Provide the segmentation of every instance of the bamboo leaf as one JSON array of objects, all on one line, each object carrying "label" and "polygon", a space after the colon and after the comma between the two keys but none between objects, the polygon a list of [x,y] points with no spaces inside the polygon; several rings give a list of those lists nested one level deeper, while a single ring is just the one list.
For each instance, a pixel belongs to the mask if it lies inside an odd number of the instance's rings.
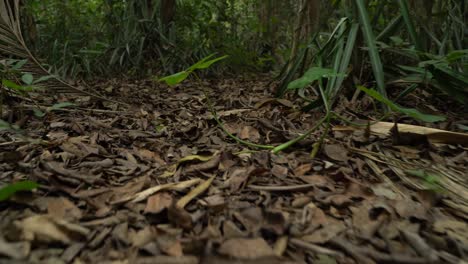
[{"label": "bamboo leaf", "polygon": [[329,78],[335,76],[343,75],[344,74],[339,74],[337,73],[332,69],[317,67],[312,67],[300,78],[290,83],[287,88],[288,90],[299,89],[305,88],[313,82],[318,80],[322,78]]},{"label": "bamboo leaf", "polygon": [[173,86],[180,83],[184,80],[189,76],[190,72],[186,71],[182,71],[172,75],[161,78],[158,80],[164,82],[170,86]]},{"label": "bamboo leaf", "polygon": [[402,107],[394,103],[388,99],[384,97],[379,93],[375,90],[366,88],[367,87],[360,86],[358,85],[357,87],[373,98],[388,106],[391,110],[402,113],[406,115],[422,121],[431,123],[434,122],[444,121],[447,117],[434,115],[424,114],[415,109]]},{"label": "bamboo leaf", "polygon": [[398,0],[398,3],[400,7],[401,12],[407,28],[409,34],[411,39],[417,50],[421,51],[422,50],[422,46],[420,42],[419,38],[417,35],[415,27],[411,18],[410,15],[407,1],[405,0]]},{"label": "bamboo leaf", "polygon": [[381,61],[378,49],[377,48],[375,39],[374,34],[372,30],[372,26],[370,23],[364,0],[355,0],[357,5],[360,19],[363,33],[366,42],[369,50],[369,54],[374,75],[377,83],[377,87],[379,92],[383,98],[387,98],[386,92],[382,62]]}]

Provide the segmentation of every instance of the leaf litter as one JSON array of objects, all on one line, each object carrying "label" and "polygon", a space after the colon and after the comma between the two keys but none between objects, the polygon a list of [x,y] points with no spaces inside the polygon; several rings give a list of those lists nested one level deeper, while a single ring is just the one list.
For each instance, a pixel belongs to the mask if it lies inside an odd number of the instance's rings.
[{"label": "leaf litter", "polygon": [[[79,107],[72,110],[50,112],[43,118],[32,118],[24,125],[22,138],[10,131],[0,131],[0,188],[14,182],[33,181],[40,183],[35,190],[20,189],[8,194],[8,199],[0,203],[0,262],[50,263],[351,263],[465,263],[468,253],[468,191],[466,133],[457,123],[428,127],[426,123],[398,124],[398,129],[392,134],[394,123],[379,122],[361,130],[335,120],[316,158],[310,159],[310,153],[322,130],[276,156],[266,150],[252,150],[235,143],[220,130],[206,106],[203,93],[192,83],[172,88],[143,81],[103,82],[95,87],[110,87],[115,100],[125,101],[130,107],[68,96],[67,101],[75,100]],[[258,144],[278,145],[313,127],[319,118],[316,112],[303,113],[296,111],[294,98],[274,99],[264,91],[268,81],[226,79],[205,82],[226,130],[242,139]],[[354,120],[354,107],[364,108],[356,102],[340,109],[341,115]],[[423,144],[409,144],[410,134],[419,134],[429,139]],[[156,88],[158,96],[143,96]],[[373,116],[369,106],[364,115]],[[458,117],[448,111],[443,115]],[[365,124],[368,120],[356,120]]]}]

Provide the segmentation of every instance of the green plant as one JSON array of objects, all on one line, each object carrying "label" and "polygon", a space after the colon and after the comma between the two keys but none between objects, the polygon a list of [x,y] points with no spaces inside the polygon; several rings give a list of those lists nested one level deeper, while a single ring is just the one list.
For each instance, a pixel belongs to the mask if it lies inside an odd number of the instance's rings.
[{"label": "green plant", "polygon": [[13,183],[12,183],[0,188],[0,202],[2,202],[8,199],[14,195],[16,193],[22,191],[30,191],[35,189],[39,187],[39,184],[33,181],[21,181]]},{"label": "green plant", "polygon": [[367,94],[373,98],[384,104],[394,111],[399,112],[406,115],[421,121],[426,122],[435,122],[444,121],[446,118],[442,116],[424,114],[415,109],[409,108],[405,108],[400,106],[388,99],[383,96],[378,92],[375,90],[366,88],[366,87],[357,85],[358,89],[359,89]]}]

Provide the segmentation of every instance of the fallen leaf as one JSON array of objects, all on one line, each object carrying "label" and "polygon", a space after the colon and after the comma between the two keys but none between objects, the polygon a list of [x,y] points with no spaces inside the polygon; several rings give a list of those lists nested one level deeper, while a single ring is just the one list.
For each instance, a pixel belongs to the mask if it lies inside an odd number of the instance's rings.
[{"label": "fallen leaf", "polygon": [[294,171],[294,175],[297,176],[303,176],[307,174],[312,168],[312,164],[311,163],[307,163],[302,165],[301,165],[295,168]]},{"label": "fallen leaf", "polygon": [[215,175],[206,180],[201,183],[196,187],[189,192],[188,194],[183,197],[176,203],[176,207],[180,208],[184,208],[190,201],[204,192],[209,188],[216,175]]},{"label": "fallen leaf", "polygon": [[28,241],[41,241],[46,243],[55,242],[60,242],[64,244],[69,244],[73,241],[80,241],[82,238],[87,236],[90,232],[87,228],[59,219],[55,219],[48,215],[35,215],[19,221],[15,221],[15,226],[22,231],[23,238]]},{"label": "fallen leaf", "polygon": [[463,244],[464,245],[468,245],[468,224],[465,222],[463,222],[455,220],[436,220],[433,225],[433,230],[438,233],[445,234],[451,238],[457,240]]},{"label": "fallen leaf", "polygon": [[[468,145],[468,133],[462,133],[454,132],[438,129],[432,128],[413,125],[403,124],[398,124],[399,132],[404,132],[418,134],[427,136],[427,139],[432,143],[459,144],[466,146]],[[370,126],[370,130],[372,134],[380,135],[389,136],[394,123],[388,122],[378,122]],[[333,128],[333,130],[338,131],[353,131],[360,128],[338,126]]]},{"label": "fallen leaf", "polygon": [[313,243],[317,243],[321,244],[327,242],[338,235],[343,231],[347,228],[346,227],[344,223],[340,221],[332,220],[334,221],[329,221],[320,228],[312,232],[312,234],[303,236],[301,239],[308,242]]},{"label": "fallen leaf", "polygon": [[166,192],[161,192],[149,197],[147,201],[144,213],[148,213],[157,214],[159,213],[170,206],[173,202],[173,198],[172,198],[171,194],[170,194]]},{"label": "fallen leaf", "polygon": [[82,218],[82,213],[80,209],[73,203],[69,200],[63,197],[59,197],[61,198],[57,198],[48,200],[47,208],[48,212],[48,214],[52,216],[57,219],[62,219],[70,221],[78,220]]},{"label": "fallen leaf", "polygon": [[0,235],[0,256],[6,256],[13,259],[18,260],[24,259],[29,255],[31,248],[31,246],[29,242],[16,242],[12,243],[5,241]]},{"label": "fallen leaf", "polygon": [[264,239],[260,238],[249,239],[239,238],[235,238],[233,239],[229,239],[221,244],[220,248],[218,250],[219,253],[234,258],[251,260],[266,257],[275,256],[275,253],[271,247],[267,243]]},{"label": "fallen leaf", "polygon": [[283,179],[287,177],[288,175],[288,168],[284,166],[278,165],[274,165],[271,170],[272,174],[277,177]]},{"label": "fallen leaf", "polygon": [[349,159],[348,154],[348,150],[341,145],[337,144],[326,144],[324,147],[324,153],[330,158],[336,161],[340,161],[345,162]]},{"label": "fallen leaf", "polygon": [[251,126],[244,126],[241,130],[239,134],[239,137],[240,139],[249,140],[258,144],[260,137],[259,131],[255,128]]}]

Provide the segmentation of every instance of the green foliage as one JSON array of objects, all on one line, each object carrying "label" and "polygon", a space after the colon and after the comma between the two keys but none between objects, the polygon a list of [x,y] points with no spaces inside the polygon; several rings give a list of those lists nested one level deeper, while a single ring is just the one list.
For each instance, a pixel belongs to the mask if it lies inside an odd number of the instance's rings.
[{"label": "green foliage", "polygon": [[35,116],[38,117],[43,117],[48,113],[49,113],[53,111],[57,111],[61,109],[75,106],[75,104],[68,102],[60,102],[62,103],[58,103],[46,108],[45,112],[41,111],[40,109],[34,108],[33,111]]},{"label": "green foliage", "polygon": [[164,82],[169,85],[173,86],[180,83],[186,79],[193,71],[197,70],[201,70],[209,68],[211,65],[219,61],[227,58],[229,56],[224,56],[213,59],[210,59],[216,54],[212,54],[202,59],[191,66],[186,70],[176,73],[172,75],[168,76],[158,79],[158,81]]},{"label": "green foliage", "polygon": [[8,130],[12,129],[12,126],[7,122],[1,119],[0,120],[0,131],[4,130]]},{"label": "green foliage", "polygon": [[343,74],[339,74],[337,73],[332,69],[317,67],[312,67],[300,78],[296,80],[291,82],[288,86],[288,90],[301,89],[305,88],[313,82],[316,81],[320,80],[322,78],[328,78],[340,76],[346,76]]},{"label": "green foliage", "polygon": [[381,95],[380,93],[375,90],[366,88],[362,86],[358,86],[359,89],[363,91],[370,96],[375,99],[389,107],[392,110],[406,115],[421,121],[426,122],[435,122],[444,121],[446,118],[442,116],[438,116],[434,115],[424,114],[415,109],[402,107],[394,103],[390,100]]},{"label": "green foliage", "polygon": [[14,195],[15,193],[23,191],[30,191],[35,189],[39,187],[39,184],[35,182],[31,181],[21,181],[10,184],[9,184],[1,188],[0,189],[0,202],[4,201],[8,199]]},{"label": "green foliage", "polygon": [[382,96],[386,98],[386,92],[384,78],[384,73],[382,64],[378,49],[377,50],[376,41],[374,35],[373,30],[365,4],[365,0],[355,0],[357,6],[362,29],[363,33],[367,46],[375,79],[376,79],[377,87]]}]

